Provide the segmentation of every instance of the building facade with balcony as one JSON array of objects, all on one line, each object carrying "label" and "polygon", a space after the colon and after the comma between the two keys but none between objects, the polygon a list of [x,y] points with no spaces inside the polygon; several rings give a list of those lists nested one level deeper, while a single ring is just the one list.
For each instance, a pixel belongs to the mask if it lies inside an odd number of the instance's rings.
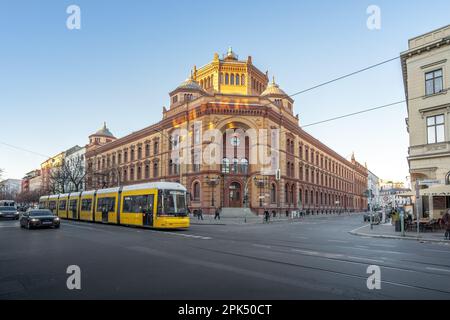
[{"label": "building facade with balcony", "polygon": [[216,207],[229,208],[249,207],[254,213],[261,213],[265,209],[283,214],[298,210],[320,213],[367,209],[367,198],[363,195],[367,188],[368,169],[356,161],[354,155],[349,161],[302,129],[299,124],[299,116],[293,114],[294,101],[276,84],[275,80],[269,81],[268,73],[260,71],[253,63],[252,57],[242,60],[230,49],[221,58],[217,53],[210,63],[198,69],[194,65],[190,77],[170,93],[170,108],[162,107],[162,121],[119,139],[105,140],[95,140],[95,134],[90,138],[86,153],[87,171],[87,189],[116,186],[161,180],[180,182],[187,187],[191,197],[190,206],[193,211],[201,207],[204,213],[213,213]]},{"label": "building facade with balcony", "polygon": [[409,49],[401,54],[401,59],[408,114],[406,121],[409,135],[409,152],[408,159],[412,186],[414,187],[417,181],[434,180],[433,186],[420,186],[421,199],[417,203],[421,215],[427,217],[440,218],[450,206],[450,95],[449,91],[450,83],[450,25],[409,40]]}]

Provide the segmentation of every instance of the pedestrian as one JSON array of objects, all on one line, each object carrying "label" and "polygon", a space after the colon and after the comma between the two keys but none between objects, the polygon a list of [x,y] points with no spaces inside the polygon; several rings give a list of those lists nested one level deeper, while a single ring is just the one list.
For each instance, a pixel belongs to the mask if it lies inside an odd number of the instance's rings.
[{"label": "pedestrian", "polygon": [[268,223],[270,218],[270,214],[268,210],[265,210],[264,213],[264,220],[267,224]]},{"label": "pedestrian", "polygon": [[450,240],[450,210],[449,208],[442,218],[442,220],[445,226],[445,238],[446,240]]},{"label": "pedestrian", "polygon": [[214,221],[215,220],[217,219],[220,220],[220,213],[221,209],[220,208],[216,208],[215,213]]},{"label": "pedestrian", "polygon": [[199,210],[197,212],[198,220],[204,220],[203,217],[203,213],[201,208],[199,208]]}]

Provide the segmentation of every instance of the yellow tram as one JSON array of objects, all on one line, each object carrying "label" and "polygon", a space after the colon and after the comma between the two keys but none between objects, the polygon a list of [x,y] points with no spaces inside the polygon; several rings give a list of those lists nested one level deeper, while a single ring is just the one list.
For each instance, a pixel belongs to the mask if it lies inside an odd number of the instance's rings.
[{"label": "yellow tram", "polygon": [[163,229],[180,229],[189,228],[190,222],[187,207],[187,189],[179,183],[163,182],[155,182],[136,185],[65,194],[46,196],[41,197],[39,206],[50,210],[61,218],[65,219],[131,226],[138,226]]}]

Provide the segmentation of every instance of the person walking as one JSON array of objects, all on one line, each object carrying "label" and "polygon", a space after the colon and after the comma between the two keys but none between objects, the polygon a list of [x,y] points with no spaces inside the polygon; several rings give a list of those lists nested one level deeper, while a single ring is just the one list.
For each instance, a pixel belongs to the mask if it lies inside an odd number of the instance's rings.
[{"label": "person walking", "polygon": [[220,220],[220,213],[221,209],[220,208],[216,208],[215,213],[214,221],[215,220],[217,219]]},{"label": "person walking", "polygon": [[268,210],[265,210],[264,213],[264,220],[267,224],[268,222],[269,224],[270,214]]},{"label": "person walking", "polygon": [[203,213],[201,208],[200,207],[197,213],[198,216],[198,220],[204,220],[203,217]]},{"label": "person walking", "polygon": [[450,240],[450,209],[448,209],[446,213],[444,215],[442,219],[443,222],[445,227],[445,238],[446,240]]}]

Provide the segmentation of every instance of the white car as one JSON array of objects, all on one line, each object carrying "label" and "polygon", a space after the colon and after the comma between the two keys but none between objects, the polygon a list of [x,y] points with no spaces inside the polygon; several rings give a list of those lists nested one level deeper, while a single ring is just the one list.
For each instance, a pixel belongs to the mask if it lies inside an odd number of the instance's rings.
[{"label": "white car", "polygon": [[0,209],[0,218],[4,218],[18,220],[19,218],[19,214],[14,206],[1,206]]}]

